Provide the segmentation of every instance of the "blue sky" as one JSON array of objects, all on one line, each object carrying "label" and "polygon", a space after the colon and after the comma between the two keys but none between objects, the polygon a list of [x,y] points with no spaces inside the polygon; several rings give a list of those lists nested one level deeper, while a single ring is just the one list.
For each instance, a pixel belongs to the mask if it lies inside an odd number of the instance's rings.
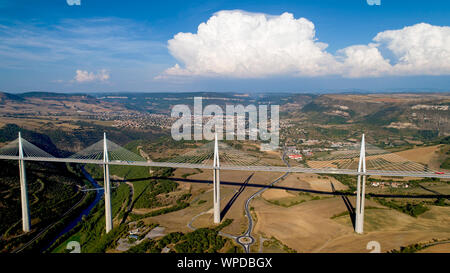
[{"label": "blue sky", "polygon": [[[424,64],[421,60],[439,56],[450,63],[446,55],[450,49],[447,29],[437,28],[450,26],[450,1],[395,1],[381,0],[381,6],[369,6],[365,0],[337,1],[326,0],[318,1],[242,1],[117,1],[81,0],[81,5],[68,5],[65,0],[40,1],[0,0],[0,90],[8,92],[22,92],[34,90],[64,92],[125,91],[229,91],[246,92],[269,91],[334,91],[354,89],[375,90],[430,88],[430,90],[450,90],[450,73],[445,63],[437,65]],[[258,14],[279,16],[286,12],[294,16],[285,20],[286,24],[297,22],[299,30],[309,31],[308,23],[294,21],[302,17],[313,23],[314,38],[306,41],[308,46],[295,47],[294,52],[299,51],[304,53],[292,57],[295,61],[284,69],[262,68],[257,74],[254,70],[259,67],[254,58],[244,61],[232,59],[240,56],[254,53],[264,65],[286,50],[282,45],[262,46],[263,52],[257,48],[253,51],[230,48],[229,55],[215,60],[215,55],[224,53],[223,45],[246,45],[246,40],[226,40],[229,34],[221,32],[220,26],[234,20],[243,20],[231,25],[242,26],[246,23],[259,20]],[[436,37],[424,38],[423,46],[429,46],[429,40],[444,43],[428,55],[413,56],[415,63],[406,63],[401,67],[393,67],[406,58],[416,49],[395,41],[429,32],[436,33]],[[380,46],[374,48],[370,45],[377,34],[390,30],[400,30],[407,26],[414,26],[420,23],[427,23],[424,27],[415,27],[408,32],[399,32],[379,39]],[[217,31],[214,37],[197,35],[198,26],[217,14],[219,27],[207,22],[209,33]],[[384,57],[369,64],[355,64],[360,54],[370,60],[378,51]],[[206,43],[198,48],[192,46],[188,37],[173,38],[179,33],[193,33],[195,43]],[[303,58],[308,55],[309,50],[318,50],[317,58],[303,64]],[[205,59],[219,67],[229,58],[228,68],[216,69],[204,64]],[[236,17],[219,11],[242,10]],[[303,36],[294,41],[289,41],[289,29],[286,35],[287,42],[302,42]],[[254,41],[249,45],[262,44],[258,37],[253,37]],[[220,52],[214,52],[214,44],[222,45]],[[353,55],[355,45],[365,45]],[[283,56],[274,64],[286,63]],[[173,39],[174,43],[168,49],[168,41]],[[327,48],[323,49],[320,43],[327,43]],[[249,33],[258,32],[258,26]],[[389,60],[390,66],[385,65],[384,60]],[[172,70],[177,63],[181,67]],[[390,47],[399,47],[398,52]],[[239,35],[246,34],[238,29]]]}]

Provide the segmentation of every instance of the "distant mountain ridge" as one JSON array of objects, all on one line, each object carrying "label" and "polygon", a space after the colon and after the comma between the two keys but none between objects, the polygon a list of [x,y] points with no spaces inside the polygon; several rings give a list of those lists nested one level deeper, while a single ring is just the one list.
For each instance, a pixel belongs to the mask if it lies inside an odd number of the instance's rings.
[{"label": "distant mountain ridge", "polygon": [[7,100],[14,101],[23,101],[25,100],[22,96],[8,93],[2,92],[0,92],[0,102]]}]

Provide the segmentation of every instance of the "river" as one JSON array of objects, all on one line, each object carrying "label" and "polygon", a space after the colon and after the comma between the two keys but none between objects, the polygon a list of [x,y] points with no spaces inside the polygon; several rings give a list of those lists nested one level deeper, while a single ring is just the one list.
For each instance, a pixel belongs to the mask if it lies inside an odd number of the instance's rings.
[{"label": "river", "polygon": [[81,167],[82,172],[85,177],[92,185],[96,189],[96,194],[95,198],[90,205],[86,208],[75,218],[50,242],[44,250],[48,249],[56,240],[74,228],[77,224],[81,222],[83,218],[83,216],[87,216],[95,206],[102,199],[104,191],[102,186],[100,186],[84,168],[85,167]]}]

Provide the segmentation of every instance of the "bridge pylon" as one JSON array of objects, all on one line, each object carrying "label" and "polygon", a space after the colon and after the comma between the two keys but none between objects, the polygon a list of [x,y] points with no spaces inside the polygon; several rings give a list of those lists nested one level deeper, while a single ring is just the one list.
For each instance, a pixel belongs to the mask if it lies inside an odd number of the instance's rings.
[{"label": "bridge pylon", "polygon": [[23,231],[25,232],[29,232],[31,224],[30,221],[29,203],[28,196],[27,184],[26,175],[26,171],[24,158],[22,138],[21,139],[21,134],[19,131],[18,140],[18,146],[19,146],[18,150],[19,154],[19,173],[20,179],[21,199],[22,217],[22,221]]},{"label": "bridge pylon", "polygon": [[213,192],[214,196],[213,200],[214,204],[214,223],[218,225],[221,221],[220,210],[220,166],[219,156],[218,143],[217,132],[215,135],[214,151],[213,180]]},{"label": "bridge pylon", "polygon": [[355,218],[355,232],[359,234],[363,234],[364,218],[365,197],[366,171],[365,145],[365,136],[363,133],[361,143],[361,148],[358,168],[357,187],[356,205]]},{"label": "bridge pylon", "polygon": [[112,230],[113,226],[112,216],[111,199],[111,188],[110,183],[109,168],[109,164],[108,149],[107,144],[106,133],[104,133],[103,150],[103,159],[104,165],[103,163],[104,177],[104,187],[105,203],[105,207],[106,229],[106,233],[107,233]]}]

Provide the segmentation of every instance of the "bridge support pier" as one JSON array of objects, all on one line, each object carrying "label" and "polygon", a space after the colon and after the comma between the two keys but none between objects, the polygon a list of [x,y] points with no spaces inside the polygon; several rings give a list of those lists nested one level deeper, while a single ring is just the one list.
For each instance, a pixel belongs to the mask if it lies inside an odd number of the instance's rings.
[{"label": "bridge support pier", "polygon": [[363,233],[364,219],[365,196],[365,192],[366,176],[364,175],[358,175],[357,195],[356,200],[355,221],[355,232],[361,234]]},{"label": "bridge support pier", "polygon": [[213,190],[214,198],[213,196],[214,208],[214,223],[218,225],[221,221],[220,210],[220,178],[220,169],[219,156],[218,145],[217,132],[215,136],[214,156],[214,160],[213,179]]},{"label": "bridge support pier", "polygon": [[29,205],[27,187],[26,174],[25,161],[23,160],[24,156],[21,134],[19,131],[19,138],[18,136],[19,146],[19,172],[20,180],[21,198],[22,220],[23,231],[25,232],[29,232],[31,224],[30,221]]},{"label": "bridge support pier", "polygon": [[[366,175],[359,174],[357,178],[357,194],[356,198],[355,221],[355,232],[359,234],[363,234],[364,218],[365,196]],[[364,133],[362,136],[360,156],[358,168],[358,173],[366,173],[365,147],[365,138]]]},{"label": "bridge support pier", "polygon": [[106,133],[104,133],[104,163],[103,167],[104,173],[104,187],[105,203],[106,233],[110,232],[112,230],[113,226],[112,216],[111,199],[111,189],[109,171],[109,165],[108,163],[109,161],[107,143],[106,137]]}]

